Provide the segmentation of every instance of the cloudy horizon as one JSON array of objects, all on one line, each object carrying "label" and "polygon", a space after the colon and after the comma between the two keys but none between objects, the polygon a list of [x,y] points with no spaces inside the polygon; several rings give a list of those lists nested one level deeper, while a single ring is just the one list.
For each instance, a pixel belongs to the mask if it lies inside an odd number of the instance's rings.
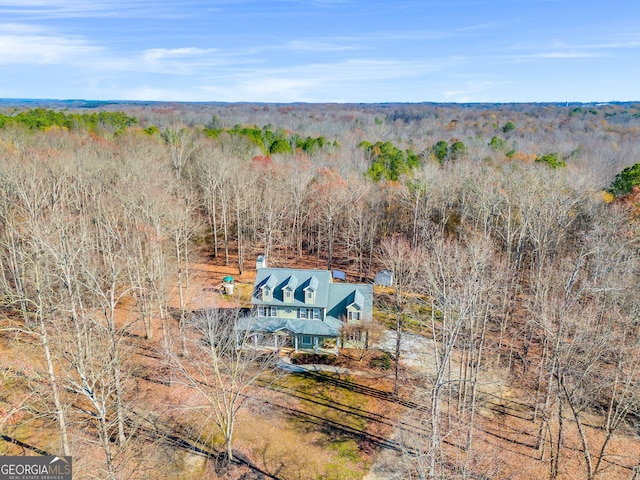
[{"label": "cloudy horizon", "polygon": [[260,102],[459,102],[599,102],[640,100],[636,85],[640,53],[639,6],[627,0],[614,3],[572,0],[420,1],[305,0],[257,1],[229,0],[170,2],[165,0],[101,1],[61,0],[0,0],[0,64],[3,74],[0,84],[0,97],[108,100]]}]

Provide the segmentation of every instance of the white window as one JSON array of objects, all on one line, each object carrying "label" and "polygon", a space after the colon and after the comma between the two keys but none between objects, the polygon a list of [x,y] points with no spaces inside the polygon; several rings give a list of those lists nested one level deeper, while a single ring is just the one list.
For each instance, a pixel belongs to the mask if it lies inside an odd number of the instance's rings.
[{"label": "white window", "polygon": [[305,290],[305,295],[304,299],[306,304],[310,304],[315,303],[316,297],[316,291],[315,289],[311,287],[307,287]]},{"label": "white window", "polygon": [[302,340],[301,343],[305,345],[310,345],[311,343],[311,336],[302,336]]},{"label": "white window", "polygon": [[299,311],[299,318],[304,319],[320,319],[320,309],[301,308]]},{"label": "white window", "polygon": [[358,342],[362,340],[362,332],[359,330],[351,330],[347,335],[348,340],[351,341]]},{"label": "white window", "polygon": [[263,300],[269,300],[271,299],[272,291],[270,287],[268,286],[264,286],[263,289]]},{"label": "white window", "polygon": [[283,290],[283,301],[288,304],[293,303],[294,297],[294,290],[289,287],[285,287]]},{"label": "white window", "polygon": [[348,320],[351,321],[359,321],[360,319],[360,312],[358,311],[349,311],[348,314]]},{"label": "white window", "polygon": [[277,315],[277,307],[271,305],[269,315],[271,317],[276,317]]},{"label": "white window", "polygon": [[258,315],[259,317],[263,317],[266,316],[266,307],[260,306],[258,308]]}]

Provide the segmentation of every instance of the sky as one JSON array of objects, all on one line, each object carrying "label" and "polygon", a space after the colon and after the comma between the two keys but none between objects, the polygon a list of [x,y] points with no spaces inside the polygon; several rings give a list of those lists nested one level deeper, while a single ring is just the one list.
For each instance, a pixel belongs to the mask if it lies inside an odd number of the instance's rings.
[{"label": "sky", "polygon": [[30,98],[112,100],[260,102],[278,103],[305,102],[375,103],[380,102],[599,102],[640,100],[640,2],[633,0],[169,0],[0,0],[0,98]]}]

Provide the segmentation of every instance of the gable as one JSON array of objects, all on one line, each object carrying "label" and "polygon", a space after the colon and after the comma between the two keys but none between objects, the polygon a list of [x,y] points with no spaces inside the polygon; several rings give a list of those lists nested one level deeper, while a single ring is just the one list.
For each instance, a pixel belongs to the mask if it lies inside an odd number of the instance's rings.
[{"label": "gable", "polygon": [[[298,306],[322,308],[326,308],[331,280],[330,272],[326,270],[312,270],[277,268],[261,268],[257,273],[252,298],[252,305],[285,305],[294,307]],[[273,283],[272,278],[278,279],[274,285],[273,294],[269,300],[264,300],[261,294],[263,286],[269,282]],[[309,291],[315,291],[314,297],[311,302],[305,300],[305,294]],[[285,298],[287,291],[293,291],[293,298]]]},{"label": "gable", "polygon": [[330,286],[330,291],[329,300],[327,308],[327,315],[336,318],[346,318],[348,310],[359,311],[361,321],[368,322],[372,321],[373,299],[373,286],[369,284],[361,284],[335,283]]}]

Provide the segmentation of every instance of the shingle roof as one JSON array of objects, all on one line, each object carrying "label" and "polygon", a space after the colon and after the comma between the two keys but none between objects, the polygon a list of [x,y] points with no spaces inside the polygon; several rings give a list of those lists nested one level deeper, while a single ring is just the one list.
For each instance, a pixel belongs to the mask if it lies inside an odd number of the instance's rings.
[{"label": "shingle roof", "polygon": [[338,337],[343,323],[335,319],[328,319],[328,321],[301,319],[290,319],[274,317],[246,317],[238,320],[237,327],[240,330],[246,330],[264,333],[284,332],[301,335],[310,335],[332,337]]},{"label": "shingle roof", "polygon": [[[291,334],[338,337],[346,315],[347,307],[355,305],[360,309],[361,321],[370,322],[372,318],[372,306],[373,286],[368,284],[333,283],[330,270],[312,270],[277,268],[260,268],[257,272],[251,303],[255,306],[267,305],[272,306],[318,308],[325,309],[325,320],[301,319],[293,319],[274,317],[253,317],[240,321],[237,328],[269,333],[285,331]],[[262,300],[260,289],[267,284],[273,288],[272,300]],[[305,291],[308,287],[315,290],[315,303],[305,303]],[[285,304],[283,290],[286,286],[294,291],[293,300]]]},{"label": "shingle roof", "polygon": [[353,304],[357,304],[361,312],[361,321],[368,322],[372,320],[373,300],[372,302],[373,292],[373,285],[367,284],[333,283],[330,288],[330,293],[328,301],[327,314],[336,317],[344,316],[346,311],[347,307]]},{"label": "shingle roof", "polygon": [[[327,303],[331,281],[330,271],[326,270],[310,270],[278,268],[261,268],[257,272],[254,290],[251,301],[253,305],[264,305],[285,306],[282,289],[287,285],[292,286],[289,282],[292,276],[298,282],[294,290],[294,297],[293,302],[287,303],[286,306],[303,306],[321,308],[327,308]],[[260,288],[272,277],[277,279],[272,296],[273,300],[263,301],[260,294]],[[313,287],[316,292],[314,303],[305,303],[304,288],[309,286]]]},{"label": "shingle roof", "polygon": [[292,290],[295,290],[298,285],[298,279],[296,276],[292,274],[287,279],[283,284],[283,288],[288,288]]},{"label": "shingle roof", "polygon": [[353,291],[352,298],[348,299],[352,302],[347,305],[349,306],[354,305],[360,308],[360,309],[364,308],[364,297],[360,290],[357,289]]},{"label": "shingle roof", "polygon": [[265,279],[262,285],[263,286],[267,286],[273,289],[277,286],[278,279],[275,275],[271,275]]},{"label": "shingle roof", "polygon": [[319,284],[318,278],[314,275],[313,275],[307,279],[308,280],[303,283],[303,285],[302,289],[305,290],[309,288],[313,289],[313,290],[317,291]]}]

